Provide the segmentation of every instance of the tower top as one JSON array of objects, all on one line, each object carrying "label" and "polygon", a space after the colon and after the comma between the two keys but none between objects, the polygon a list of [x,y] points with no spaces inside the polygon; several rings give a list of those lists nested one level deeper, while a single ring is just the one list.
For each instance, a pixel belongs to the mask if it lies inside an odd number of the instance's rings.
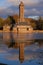
[{"label": "tower top", "polygon": [[20,6],[24,6],[24,4],[21,0],[20,5]]}]

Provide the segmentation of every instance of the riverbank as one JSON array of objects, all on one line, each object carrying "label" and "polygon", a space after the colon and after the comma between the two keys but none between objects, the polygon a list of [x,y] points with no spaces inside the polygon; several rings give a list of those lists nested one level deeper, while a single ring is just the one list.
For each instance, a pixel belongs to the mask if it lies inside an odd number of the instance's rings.
[{"label": "riverbank", "polygon": [[9,32],[20,33],[43,33],[43,30],[38,30],[26,31],[21,31],[23,32],[19,31],[20,32],[12,31],[6,31],[0,30],[0,32]]}]

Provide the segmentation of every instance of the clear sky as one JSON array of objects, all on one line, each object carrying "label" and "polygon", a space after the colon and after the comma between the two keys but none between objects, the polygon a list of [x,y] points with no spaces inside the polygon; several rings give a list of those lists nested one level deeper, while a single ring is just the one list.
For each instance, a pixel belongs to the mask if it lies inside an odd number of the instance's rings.
[{"label": "clear sky", "polygon": [[28,16],[26,17],[31,16],[43,16],[43,0],[0,0],[0,17],[7,17],[5,16],[17,14],[19,13],[19,9],[18,9],[20,1],[23,1],[25,6],[25,16]]}]

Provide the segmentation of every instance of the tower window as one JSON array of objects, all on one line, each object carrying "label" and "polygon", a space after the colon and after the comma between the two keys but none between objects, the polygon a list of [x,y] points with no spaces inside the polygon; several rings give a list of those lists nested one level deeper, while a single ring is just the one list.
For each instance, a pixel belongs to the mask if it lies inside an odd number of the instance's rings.
[{"label": "tower window", "polygon": [[18,27],[17,30],[18,32]]},{"label": "tower window", "polygon": [[26,29],[29,30],[29,28]]}]

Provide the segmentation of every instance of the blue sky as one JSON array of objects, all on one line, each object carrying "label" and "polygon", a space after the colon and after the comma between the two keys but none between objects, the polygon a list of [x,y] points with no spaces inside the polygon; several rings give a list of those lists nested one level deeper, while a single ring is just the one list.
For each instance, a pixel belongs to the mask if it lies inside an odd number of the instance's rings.
[{"label": "blue sky", "polygon": [[25,17],[32,16],[43,16],[43,0],[0,0],[0,17],[5,17],[9,15],[12,15],[20,13],[19,12],[19,8],[18,10],[20,2],[20,1],[24,1],[23,2],[25,6],[25,11],[24,9],[25,15]]}]

